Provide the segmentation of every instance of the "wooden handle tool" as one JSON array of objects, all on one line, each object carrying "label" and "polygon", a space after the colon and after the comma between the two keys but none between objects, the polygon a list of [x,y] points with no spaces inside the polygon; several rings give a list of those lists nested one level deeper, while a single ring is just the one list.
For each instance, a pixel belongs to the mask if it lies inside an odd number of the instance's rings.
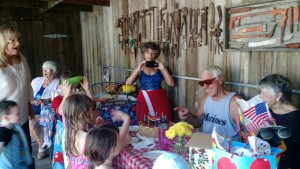
[{"label": "wooden handle tool", "polygon": [[244,33],[257,31],[266,32],[267,30],[267,25],[265,24],[257,27],[252,27],[243,29],[240,31]]}]

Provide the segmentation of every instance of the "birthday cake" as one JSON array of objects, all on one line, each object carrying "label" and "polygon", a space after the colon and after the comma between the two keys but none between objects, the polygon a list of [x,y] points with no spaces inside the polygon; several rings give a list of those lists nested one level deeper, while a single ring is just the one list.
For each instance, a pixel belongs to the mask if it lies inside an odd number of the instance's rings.
[{"label": "birthday cake", "polygon": [[166,122],[166,118],[163,114],[162,117],[147,115],[147,121],[145,117],[144,116],[144,121],[139,124],[139,134],[144,137],[149,138],[158,138],[158,129],[159,129],[158,125]]}]

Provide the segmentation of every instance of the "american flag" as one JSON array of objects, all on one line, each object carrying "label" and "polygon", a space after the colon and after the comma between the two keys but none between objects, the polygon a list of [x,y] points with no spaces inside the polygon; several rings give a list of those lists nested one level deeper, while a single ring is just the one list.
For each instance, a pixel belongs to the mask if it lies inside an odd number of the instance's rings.
[{"label": "american flag", "polygon": [[246,126],[248,129],[255,133],[259,133],[258,132],[260,128],[260,127],[265,126],[270,123],[270,119],[271,119],[269,114],[269,110],[267,106],[266,102],[261,102],[263,103],[259,103],[247,110],[243,112],[243,115],[247,118],[248,122],[248,123]]}]

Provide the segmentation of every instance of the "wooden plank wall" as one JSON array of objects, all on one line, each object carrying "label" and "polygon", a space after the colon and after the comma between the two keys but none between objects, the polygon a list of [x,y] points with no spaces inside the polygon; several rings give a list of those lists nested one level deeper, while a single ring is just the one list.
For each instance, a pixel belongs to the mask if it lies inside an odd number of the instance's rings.
[{"label": "wooden plank wall", "polygon": [[[21,51],[27,59],[30,69],[32,78],[39,76],[42,76],[42,65],[44,61],[51,60],[58,62],[62,71],[71,70],[76,75],[82,75],[83,73],[81,36],[81,32],[79,12],[63,11],[50,11],[42,14],[37,9],[21,8],[0,7],[1,14],[0,17],[0,25],[5,24],[11,24],[15,26],[20,30],[22,37]],[[43,36],[50,34],[63,34],[68,36],[66,38],[52,39]]]},{"label": "wooden plank wall", "polygon": [[[184,7],[196,9],[209,6],[211,2],[215,2],[215,7],[220,4],[224,12],[224,8],[227,7],[258,2],[263,1],[237,0],[177,0],[150,0],[146,1],[138,0],[126,0],[122,1],[116,0],[111,0],[111,7],[98,7],[94,6],[94,13],[81,13],[81,20],[83,47],[84,71],[89,73],[90,83],[100,82],[104,81],[100,65],[105,65],[130,69],[134,69],[143,59],[139,52],[136,60],[131,57],[128,50],[128,47],[122,50],[118,40],[118,35],[122,29],[114,27],[116,19],[124,15],[124,16],[143,9],[146,9],[152,6],[157,6],[160,10],[167,2],[167,10],[163,13],[170,13],[175,11],[177,6],[180,10]],[[291,79],[294,89],[299,90],[299,79],[298,74],[300,67],[300,59],[299,52],[248,52],[232,51],[215,54],[208,49],[208,46],[183,49],[182,43],[184,38],[180,37],[179,50],[179,57],[174,57],[169,54],[168,55],[162,54],[159,58],[169,69],[172,74],[191,77],[199,77],[201,71],[208,65],[218,65],[224,69],[226,76],[226,81],[243,83],[248,84],[255,84],[263,77],[271,73],[279,73],[284,75]],[[193,110],[197,109],[199,100],[203,94],[196,81],[190,80],[176,79],[176,87],[172,88],[167,88],[168,93],[173,106],[179,105],[188,107]],[[247,99],[259,93],[257,89],[227,85],[226,87],[241,94]],[[122,82],[129,72],[110,69],[111,81]],[[293,94],[293,103],[299,107],[300,101],[298,94]],[[149,23],[151,18],[147,16],[147,36],[149,36],[150,30]],[[215,20],[218,21],[218,14],[216,10]],[[209,12],[208,21],[210,21],[210,10]],[[221,27],[222,28],[224,24],[224,18]],[[224,39],[223,33],[220,39]],[[189,27],[189,16],[188,19],[188,29]],[[197,21],[200,23],[200,16]],[[143,42],[148,40],[142,39]]]}]

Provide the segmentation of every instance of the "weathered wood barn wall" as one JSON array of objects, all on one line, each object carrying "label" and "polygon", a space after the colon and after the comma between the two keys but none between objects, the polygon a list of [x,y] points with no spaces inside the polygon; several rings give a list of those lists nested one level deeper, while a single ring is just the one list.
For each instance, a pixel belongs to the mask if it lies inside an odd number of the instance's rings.
[{"label": "weathered wood barn wall", "polygon": [[[75,74],[82,74],[83,72],[81,38],[81,30],[79,12],[77,11],[62,11],[54,10],[41,13],[38,9],[28,8],[12,7],[0,6],[0,25],[5,24],[10,24],[15,26],[20,30],[22,37],[21,51],[27,59],[31,72],[32,79],[33,77],[42,76],[42,65],[44,61],[51,60],[58,62],[62,71],[70,70]],[[66,37],[57,37],[60,35],[66,35]],[[46,37],[46,35],[50,35],[50,37]]]},{"label": "weathered wood barn wall", "polygon": [[[256,3],[255,1],[245,0],[218,0],[214,1],[198,0],[151,0],[147,1],[137,0],[111,0],[111,7],[100,7],[94,6],[94,13],[81,13],[82,38],[83,42],[84,72],[88,72],[91,83],[105,81],[102,77],[102,66],[109,66],[111,81],[123,82],[130,73],[127,69],[134,69],[143,59],[139,52],[135,60],[130,54],[127,43],[122,50],[119,41],[119,34],[122,34],[121,28],[115,28],[117,18],[125,17],[135,12],[154,6],[158,9],[162,9],[166,3],[168,8],[162,12],[166,15],[176,11],[176,8],[181,9],[185,7],[195,9],[209,6],[212,1],[216,6],[221,5],[224,17],[224,8],[244,4]],[[247,99],[259,93],[258,89],[252,87],[264,76],[273,73],[279,73],[288,77],[292,82],[294,89],[299,90],[299,79],[300,59],[299,52],[290,52],[272,51],[264,52],[242,51],[228,51],[215,54],[208,49],[208,46],[183,49],[183,37],[180,37],[179,52],[179,56],[172,56],[171,52],[164,54],[163,52],[159,58],[169,69],[172,74],[182,76],[198,78],[202,70],[209,65],[217,65],[223,68],[226,74],[225,78],[227,82],[236,82],[231,85],[225,85],[228,89],[233,90],[241,94]],[[180,78],[176,78],[176,87],[172,88],[168,88],[169,95],[172,102],[173,106],[179,105],[188,107],[193,110],[195,110],[203,93],[196,80],[188,80]],[[146,15],[147,39],[143,37],[142,42],[148,41],[152,40],[150,23],[152,18],[152,10]],[[295,105],[300,106],[300,99],[299,94],[292,94],[292,100]],[[140,17],[139,22],[139,32],[142,32],[142,20]],[[224,18],[220,27],[224,30]],[[215,20],[218,21],[218,15],[216,10]],[[224,34],[222,33],[220,40],[223,40]],[[189,29],[189,16],[187,21]],[[247,85],[250,84],[250,87],[242,87]],[[159,10],[155,10],[155,16]],[[169,28],[171,20],[169,17]],[[171,48],[173,44],[169,44]],[[157,31],[155,26],[155,33]]]}]

